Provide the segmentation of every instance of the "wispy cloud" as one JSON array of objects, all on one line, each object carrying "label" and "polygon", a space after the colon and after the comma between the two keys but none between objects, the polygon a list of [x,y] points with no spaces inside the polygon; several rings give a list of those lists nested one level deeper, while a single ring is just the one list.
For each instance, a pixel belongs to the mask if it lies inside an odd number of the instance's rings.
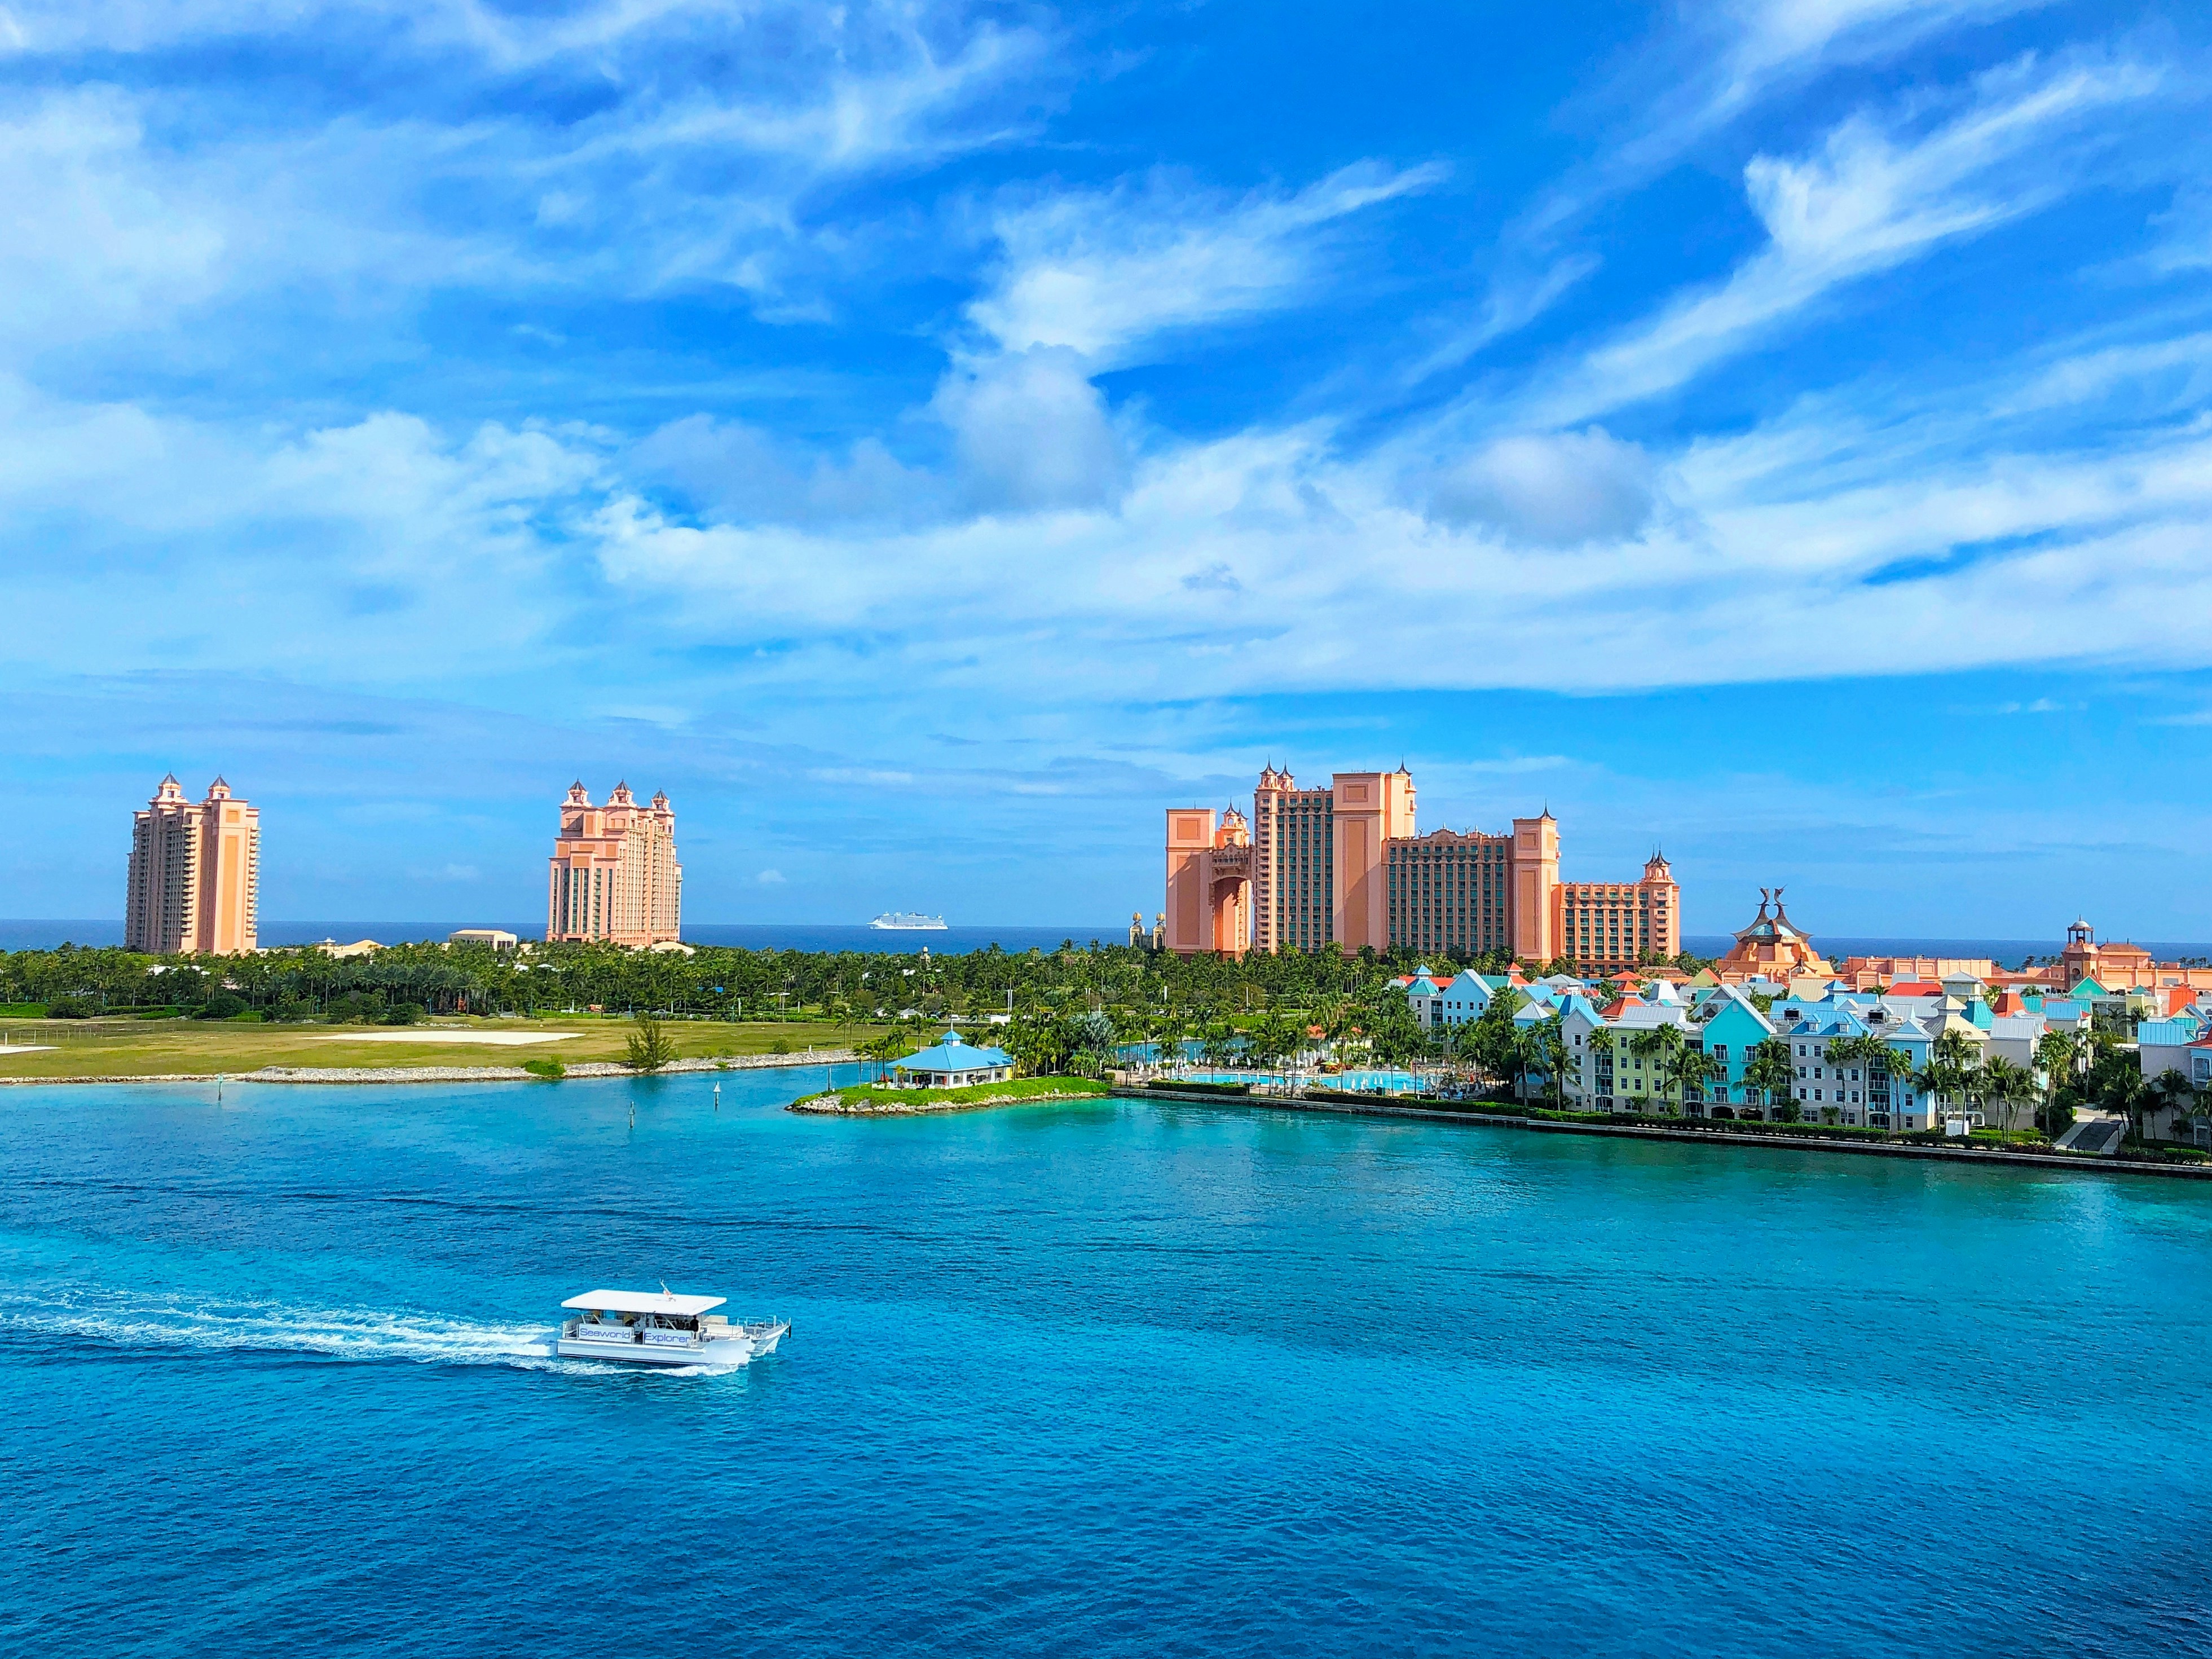
[{"label": "wispy cloud", "polygon": [[[905,1],[574,0],[527,15],[476,0],[21,0],[0,89],[0,538],[38,553],[12,567],[1,679],[17,694],[158,664],[165,678],[97,705],[153,750],[246,749],[268,772],[288,746],[267,708],[328,724],[317,750],[466,747],[527,757],[527,793],[568,755],[643,754],[738,797],[772,775],[793,829],[740,845],[878,846],[895,862],[908,820],[979,796],[1051,804],[1022,821],[1027,851],[976,831],[961,857],[1034,859],[1068,803],[1154,798],[1298,704],[1315,741],[1362,749],[1436,693],[1628,688],[2004,670],[1969,697],[2016,732],[2053,662],[2212,664],[2197,619],[2211,609],[2212,351],[2191,287],[2203,233],[2185,48],[2004,0],[1746,0],[1674,9],[1621,58],[1599,62],[1582,30],[1530,33],[1548,83],[1606,90],[1534,120],[1471,65],[1466,105],[1311,98],[1296,143],[1234,76],[1202,100],[1157,58],[1142,15]],[[1586,775],[1570,720],[1466,766],[1470,802],[1525,772]],[[362,719],[355,704],[395,688],[422,701],[416,725]],[[2000,265],[1996,231],[2047,214],[2036,256]],[[750,905],[809,891],[750,867],[726,872]],[[246,641],[269,685],[218,696]],[[218,731],[194,736],[154,707],[206,707]],[[455,868],[492,871],[507,856],[456,842]]]},{"label": "wispy cloud", "polygon": [[1677,387],[1720,361],[1768,340],[1835,287],[1895,269],[1959,238],[1974,235],[2046,206],[2068,186],[2069,170],[2054,161],[2050,145],[2088,112],[2148,95],[2159,82],[2155,70],[2129,64],[2042,64],[2029,58],[1979,78],[1962,108],[1924,131],[1858,115],[1832,131],[1816,153],[1794,158],[1759,155],[1745,167],[1745,191],[1767,234],[1766,244],[1718,286],[1675,300],[1650,320],[1595,350],[1531,402],[1528,418],[1545,426],[1580,421]]},{"label": "wispy cloud", "polygon": [[969,318],[1003,349],[1065,346],[1101,368],[1132,360],[1148,342],[1170,331],[1243,320],[1310,300],[1328,276],[1326,232],[1337,222],[1378,204],[1428,188],[1445,176],[1439,164],[1399,169],[1362,161],[1290,195],[1258,191],[1237,198],[1161,172],[1103,192],[1055,191],[999,210],[991,224],[1003,253],[986,293],[969,307]]}]

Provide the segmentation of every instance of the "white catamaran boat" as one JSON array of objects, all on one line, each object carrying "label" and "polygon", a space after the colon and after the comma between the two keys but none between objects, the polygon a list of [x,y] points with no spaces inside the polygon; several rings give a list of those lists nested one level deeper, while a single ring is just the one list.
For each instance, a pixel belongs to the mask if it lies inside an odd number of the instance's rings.
[{"label": "white catamaran boat", "polygon": [[733,1322],[709,1311],[725,1305],[726,1298],[672,1294],[665,1287],[657,1294],[600,1289],[570,1298],[561,1304],[579,1316],[563,1322],[555,1348],[560,1358],[599,1359],[643,1364],[726,1366],[744,1364],[756,1357],[772,1352],[790,1328],[787,1321]]}]

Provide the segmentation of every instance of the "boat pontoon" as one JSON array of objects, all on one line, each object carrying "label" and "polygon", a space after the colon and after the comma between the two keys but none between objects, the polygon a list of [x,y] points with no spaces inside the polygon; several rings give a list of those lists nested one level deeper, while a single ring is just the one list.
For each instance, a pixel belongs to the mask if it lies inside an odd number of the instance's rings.
[{"label": "boat pontoon", "polygon": [[672,1294],[665,1287],[656,1294],[599,1289],[567,1300],[561,1305],[578,1314],[563,1323],[555,1347],[558,1357],[663,1365],[737,1366],[773,1351],[790,1327],[783,1321],[733,1322],[710,1310],[724,1306],[726,1298]]}]

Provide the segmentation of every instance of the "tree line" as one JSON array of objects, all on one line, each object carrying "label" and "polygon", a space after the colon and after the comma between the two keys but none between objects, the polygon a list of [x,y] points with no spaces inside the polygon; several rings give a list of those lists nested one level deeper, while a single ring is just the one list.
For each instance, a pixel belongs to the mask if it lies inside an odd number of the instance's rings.
[{"label": "tree line", "polygon": [[527,952],[501,951],[483,944],[404,943],[362,957],[337,957],[318,949],[276,949],[246,957],[158,957],[106,946],[0,952],[0,1002],[41,1005],[60,1016],[135,1012],[204,1012],[210,1006],[257,1012],[268,1018],[356,1018],[400,1007],[435,1014],[529,1015],[599,1009],[679,1019],[827,1019],[847,1023],[1105,1011],[1132,1029],[1161,1010],[1193,1024],[1370,1001],[1392,976],[1411,971],[1411,957],[1331,949],[1308,954],[1179,957],[1119,945],[1069,940],[1058,949],[930,955],[697,947],[691,955],[580,944],[534,944]]}]

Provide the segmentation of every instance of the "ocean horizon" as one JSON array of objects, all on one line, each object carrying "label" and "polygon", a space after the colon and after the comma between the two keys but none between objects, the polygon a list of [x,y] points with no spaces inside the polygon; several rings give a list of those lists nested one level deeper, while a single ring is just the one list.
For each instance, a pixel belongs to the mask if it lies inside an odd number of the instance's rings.
[{"label": "ocean horizon", "polygon": [[[1116,925],[956,925],[941,931],[877,930],[864,924],[783,923],[686,925],[682,938],[692,944],[750,949],[913,953],[927,947],[933,954],[962,953],[998,946],[1009,953],[1055,948],[1070,940],[1079,949],[1094,940],[1109,945],[1127,941],[1127,921]],[[1838,962],[1849,956],[1921,955],[1990,958],[2002,967],[2016,967],[2027,957],[2054,956],[2063,945],[2063,932],[2049,939],[1952,937],[1814,935],[1814,945]],[[383,944],[442,939],[462,927],[501,927],[527,940],[542,936],[543,924],[458,920],[450,921],[270,921],[261,928],[260,943],[277,946],[371,939]],[[124,927],[120,919],[0,920],[0,951],[52,950],[66,943],[85,947],[120,945]],[[2212,943],[2137,939],[2160,960],[2212,957]],[[1733,944],[1732,935],[1685,935],[1684,947],[1702,957],[1719,956]]]}]

